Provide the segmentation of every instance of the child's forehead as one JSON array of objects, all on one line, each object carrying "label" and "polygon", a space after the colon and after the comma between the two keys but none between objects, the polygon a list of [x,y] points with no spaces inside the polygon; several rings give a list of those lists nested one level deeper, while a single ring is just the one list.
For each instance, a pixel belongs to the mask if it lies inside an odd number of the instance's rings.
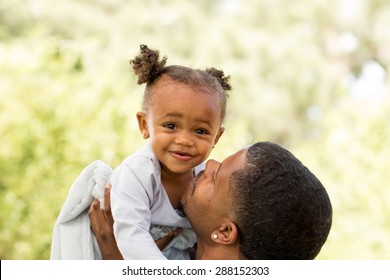
[{"label": "child's forehead", "polygon": [[151,108],[155,114],[178,114],[179,111],[182,116],[184,116],[206,115],[205,116],[220,119],[221,103],[216,94],[211,94],[201,89],[192,87],[182,83],[172,81],[174,82],[168,82],[156,87],[152,95],[152,100],[150,104]]}]

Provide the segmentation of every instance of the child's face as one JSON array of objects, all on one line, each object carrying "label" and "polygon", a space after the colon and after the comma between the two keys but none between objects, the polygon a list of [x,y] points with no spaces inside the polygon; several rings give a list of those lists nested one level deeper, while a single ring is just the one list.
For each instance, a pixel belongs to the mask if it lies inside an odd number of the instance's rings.
[{"label": "child's face", "polygon": [[164,78],[155,85],[153,89],[153,99],[147,113],[138,113],[137,116],[141,131],[146,138],[150,136],[152,149],[162,165],[163,170],[178,174],[189,172],[197,165],[206,160],[213,147],[218,141],[223,132],[220,116],[221,112],[221,105],[218,95],[195,91],[187,85]]}]

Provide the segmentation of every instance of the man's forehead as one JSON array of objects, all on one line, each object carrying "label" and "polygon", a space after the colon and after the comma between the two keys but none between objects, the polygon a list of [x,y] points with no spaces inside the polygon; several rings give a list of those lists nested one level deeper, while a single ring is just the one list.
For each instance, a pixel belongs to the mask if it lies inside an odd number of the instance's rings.
[{"label": "man's forehead", "polygon": [[247,149],[248,148],[245,148],[230,156],[222,162],[218,170],[223,170],[226,172],[233,172],[240,169],[244,168],[245,164]]}]

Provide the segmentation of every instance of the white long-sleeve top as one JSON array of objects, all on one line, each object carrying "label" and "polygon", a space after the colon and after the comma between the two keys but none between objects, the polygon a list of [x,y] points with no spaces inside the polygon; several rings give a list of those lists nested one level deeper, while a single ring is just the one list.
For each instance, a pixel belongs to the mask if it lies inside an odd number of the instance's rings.
[{"label": "white long-sleeve top", "polygon": [[[138,260],[149,259],[166,259],[166,255],[169,259],[189,259],[186,249],[193,246],[196,241],[195,235],[187,218],[178,214],[171,204],[168,196],[161,182],[161,165],[151,149],[149,142],[147,145],[132,155],[126,158],[115,170],[111,179],[112,186],[111,195],[111,205],[114,221],[114,234],[120,251],[124,259],[134,259]],[[183,232],[178,236],[174,238],[170,244],[161,252],[156,245],[150,232],[155,233],[155,239],[164,235],[162,233],[166,227],[173,228],[179,227],[183,228]],[[203,165],[196,167],[195,173],[202,169]]]}]

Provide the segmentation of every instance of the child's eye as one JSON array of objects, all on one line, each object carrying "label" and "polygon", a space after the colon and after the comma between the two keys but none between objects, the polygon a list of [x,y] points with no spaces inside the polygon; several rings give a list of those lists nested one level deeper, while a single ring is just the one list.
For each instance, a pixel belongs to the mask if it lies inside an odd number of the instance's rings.
[{"label": "child's eye", "polygon": [[203,129],[199,129],[195,130],[195,133],[198,134],[204,135],[209,134],[207,130]]},{"label": "child's eye", "polygon": [[164,127],[171,130],[175,130],[176,129],[176,125],[172,123],[167,123],[162,126]]}]

